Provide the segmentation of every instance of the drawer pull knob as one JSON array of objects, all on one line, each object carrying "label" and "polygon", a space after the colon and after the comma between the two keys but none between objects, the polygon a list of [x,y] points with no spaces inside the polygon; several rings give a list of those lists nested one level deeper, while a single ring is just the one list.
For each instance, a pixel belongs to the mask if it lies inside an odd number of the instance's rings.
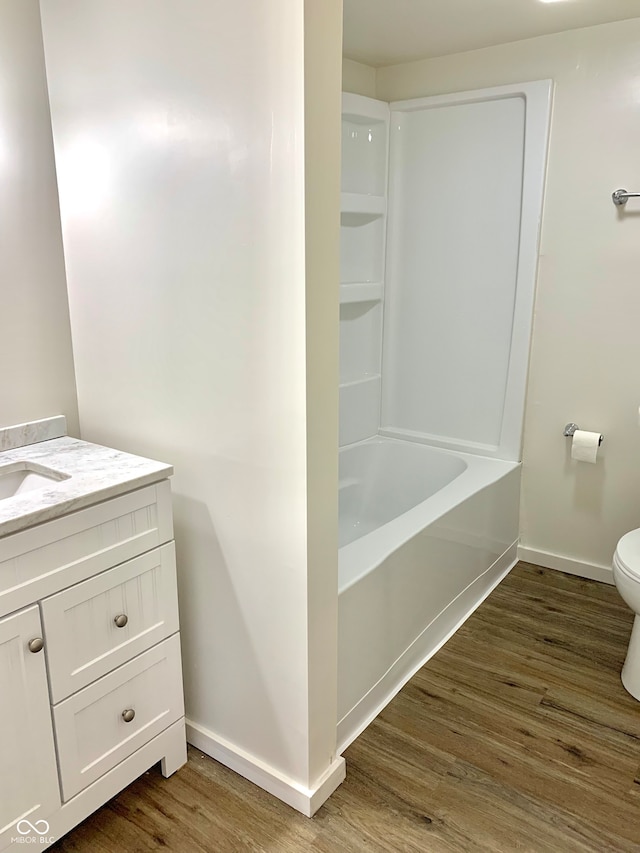
[{"label": "drawer pull knob", "polygon": [[128,622],[128,618],[126,614],[120,614],[115,617],[114,620],[115,625],[119,628],[122,628],[126,626]]},{"label": "drawer pull knob", "polygon": [[28,645],[29,651],[33,653],[37,653],[41,651],[44,647],[44,642],[42,638],[38,637],[29,641]]},{"label": "drawer pull knob", "polygon": [[128,723],[134,720],[135,715],[135,711],[132,709],[127,709],[122,712],[122,717],[124,722]]}]

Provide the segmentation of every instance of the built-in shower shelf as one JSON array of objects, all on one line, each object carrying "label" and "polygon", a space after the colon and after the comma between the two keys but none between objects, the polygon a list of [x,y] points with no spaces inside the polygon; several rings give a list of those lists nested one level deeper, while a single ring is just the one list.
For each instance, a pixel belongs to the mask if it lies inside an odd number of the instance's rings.
[{"label": "built-in shower shelf", "polygon": [[380,382],[381,378],[381,374],[375,373],[377,374],[369,374],[360,377],[349,379],[340,383],[340,389],[352,388],[366,386],[373,386]]},{"label": "built-in shower shelf", "polygon": [[386,209],[386,200],[384,196],[380,196],[352,193],[341,193],[341,224],[348,226],[356,226],[365,224],[377,218],[384,216]]},{"label": "built-in shower shelf", "polygon": [[346,304],[381,301],[383,294],[383,286],[382,282],[365,282],[361,283],[351,283],[341,284],[340,289],[340,304]]},{"label": "built-in shower shelf", "polygon": [[339,444],[344,446],[376,435],[380,424],[382,323],[384,291],[390,108],[388,103],[345,92],[342,102],[341,247],[340,260],[340,419]]},{"label": "built-in shower shelf", "polygon": [[366,128],[384,125],[385,122],[388,116],[383,116],[377,117],[363,114],[361,115],[354,113],[343,113],[342,117],[343,123],[360,126]]},{"label": "built-in shower shelf", "polygon": [[387,103],[375,99],[349,93],[343,93],[342,98],[342,114],[344,120],[364,124],[382,122],[388,121],[389,115],[389,107]]}]

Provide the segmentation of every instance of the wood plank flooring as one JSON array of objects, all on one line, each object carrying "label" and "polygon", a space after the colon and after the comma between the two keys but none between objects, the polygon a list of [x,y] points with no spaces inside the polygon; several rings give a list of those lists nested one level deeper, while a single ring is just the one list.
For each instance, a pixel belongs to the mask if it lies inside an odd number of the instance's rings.
[{"label": "wood plank flooring", "polygon": [[57,853],[133,853],[158,850],[191,853],[240,853],[257,850],[278,853],[415,853],[472,853],[483,851],[571,853],[575,851],[640,851],[640,704],[625,692],[619,677],[633,618],[614,588],[521,563],[447,644],[412,680],[347,752],[347,780],[312,820],[304,818],[237,775],[192,749],[187,766],[166,781],[155,767],[52,848]]}]

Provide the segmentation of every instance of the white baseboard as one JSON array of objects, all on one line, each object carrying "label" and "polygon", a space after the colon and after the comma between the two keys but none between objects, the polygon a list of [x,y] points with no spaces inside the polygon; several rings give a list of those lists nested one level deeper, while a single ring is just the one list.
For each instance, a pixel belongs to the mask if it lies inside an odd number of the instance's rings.
[{"label": "white baseboard", "polygon": [[313,788],[306,788],[255,757],[241,750],[202,726],[186,720],[187,740],[190,744],[278,798],[306,816],[311,817],[346,778],[346,767],[344,758],[337,756]]},{"label": "white baseboard", "polygon": [[548,552],[533,549],[519,545],[518,550],[518,558],[523,561],[535,564],[545,568],[556,570],[581,577],[614,585],[612,567],[582,561]]}]

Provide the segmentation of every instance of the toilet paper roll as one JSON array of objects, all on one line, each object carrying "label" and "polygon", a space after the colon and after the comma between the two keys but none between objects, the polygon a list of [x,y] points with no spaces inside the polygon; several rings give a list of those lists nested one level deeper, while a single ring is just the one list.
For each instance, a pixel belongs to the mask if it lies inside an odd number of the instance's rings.
[{"label": "toilet paper roll", "polygon": [[576,430],[573,436],[571,451],[571,456],[574,460],[591,463],[596,463],[597,454],[600,444],[600,433],[593,432],[582,430]]}]

